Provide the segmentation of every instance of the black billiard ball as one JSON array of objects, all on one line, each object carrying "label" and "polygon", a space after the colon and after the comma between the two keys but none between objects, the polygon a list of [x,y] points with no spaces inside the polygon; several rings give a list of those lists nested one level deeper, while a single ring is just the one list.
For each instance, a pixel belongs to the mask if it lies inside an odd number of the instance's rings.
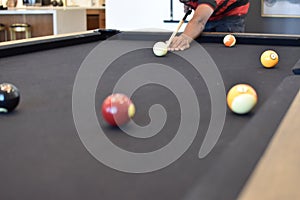
[{"label": "black billiard ball", "polygon": [[1,84],[0,85],[0,112],[10,112],[14,110],[18,105],[20,100],[20,93],[18,88],[12,84],[8,83],[3,83]]}]

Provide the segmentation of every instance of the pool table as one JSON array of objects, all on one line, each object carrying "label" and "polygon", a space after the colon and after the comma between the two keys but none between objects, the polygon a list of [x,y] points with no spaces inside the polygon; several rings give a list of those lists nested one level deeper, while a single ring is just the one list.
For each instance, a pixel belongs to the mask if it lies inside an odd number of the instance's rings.
[{"label": "pool table", "polygon": [[[165,57],[155,57],[151,48],[155,42],[167,40],[171,33],[163,32],[125,32],[114,30],[96,30],[87,32],[51,37],[36,38],[0,44],[0,82],[12,83],[19,88],[21,95],[20,105],[12,112],[0,114],[0,199],[13,200],[17,199],[94,200],[136,199],[151,200],[203,199],[208,200],[237,199],[268,146],[300,88],[300,78],[292,70],[300,58],[300,41],[298,36],[260,34],[236,34],[237,44],[230,48],[224,46],[222,42],[225,33],[205,33],[191,44],[191,49],[179,52],[169,52]],[[122,127],[110,127],[101,117],[101,106],[104,99],[112,93],[127,91],[136,108],[136,113],[131,122]],[[247,83],[254,87],[258,95],[258,103],[250,113],[243,115],[234,114],[226,107],[226,94],[231,87],[239,83]],[[262,51],[273,48],[279,55],[280,60],[277,66],[271,69],[263,68],[259,60]]]}]

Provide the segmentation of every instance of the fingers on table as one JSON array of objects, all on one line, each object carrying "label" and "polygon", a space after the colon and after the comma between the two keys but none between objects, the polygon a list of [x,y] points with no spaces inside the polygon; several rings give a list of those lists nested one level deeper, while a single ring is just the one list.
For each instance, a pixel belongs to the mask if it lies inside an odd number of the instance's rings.
[{"label": "fingers on table", "polygon": [[175,39],[173,39],[169,48],[170,51],[175,51],[184,50],[190,47],[190,43],[189,40],[182,35],[178,36],[173,38]]}]

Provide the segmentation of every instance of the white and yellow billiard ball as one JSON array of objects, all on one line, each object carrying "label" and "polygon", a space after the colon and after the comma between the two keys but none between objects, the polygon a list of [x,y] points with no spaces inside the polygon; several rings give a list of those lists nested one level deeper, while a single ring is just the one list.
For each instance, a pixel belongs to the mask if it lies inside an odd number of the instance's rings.
[{"label": "white and yellow billiard ball", "polygon": [[247,84],[237,84],[231,88],[227,94],[227,104],[231,111],[238,114],[246,114],[252,110],[255,106],[257,103],[258,97],[256,92],[254,88],[251,86]]},{"label": "white and yellow billiard ball", "polygon": [[158,42],[154,44],[153,48],[153,52],[156,56],[161,57],[166,55],[168,51],[168,48],[166,43],[164,42]]},{"label": "white and yellow billiard ball", "polygon": [[271,68],[275,67],[278,63],[279,61],[279,57],[277,53],[275,51],[271,50],[268,50],[264,51],[261,55],[260,60],[262,65],[266,68]]},{"label": "white and yellow billiard ball", "polygon": [[226,47],[233,47],[236,43],[236,39],[234,35],[230,34],[226,35],[223,39],[223,42]]}]

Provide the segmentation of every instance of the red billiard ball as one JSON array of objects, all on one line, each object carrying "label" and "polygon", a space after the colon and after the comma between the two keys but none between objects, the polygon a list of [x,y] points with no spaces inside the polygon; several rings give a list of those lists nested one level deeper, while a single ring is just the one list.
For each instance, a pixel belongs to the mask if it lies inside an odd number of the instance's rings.
[{"label": "red billiard ball", "polygon": [[125,124],[134,116],[135,112],[135,107],[131,100],[125,95],[123,94],[117,93],[109,96],[105,99],[102,105],[102,115],[106,122],[112,126],[121,126]]},{"label": "red billiard ball", "polygon": [[20,100],[20,93],[17,87],[12,84],[8,83],[4,83],[0,84],[0,112],[4,112],[5,113],[13,111],[18,105]]}]

